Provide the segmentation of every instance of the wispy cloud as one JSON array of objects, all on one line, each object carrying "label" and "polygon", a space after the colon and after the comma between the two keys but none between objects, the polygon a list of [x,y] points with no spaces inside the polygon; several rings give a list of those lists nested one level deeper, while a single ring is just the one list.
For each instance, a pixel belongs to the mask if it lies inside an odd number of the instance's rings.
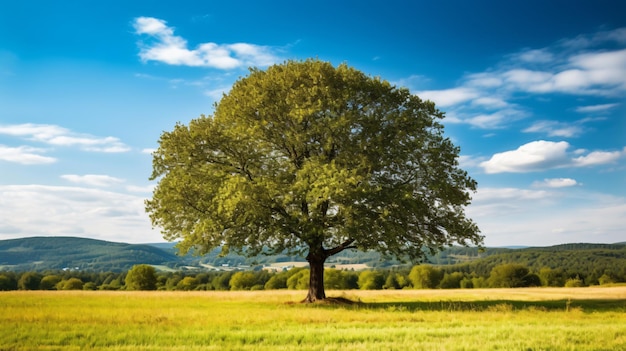
[{"label": "wispy cloud", "polygon": [[570,187],[580,185],[575,179],[567,178],[552,178],[550,179],[545,179],[542,181],[533,182],[535,183],[531,184],[535,187],[559,188]]},{"label": "wispy cloud", "polygon": [[626,148],[621,151],[595,151],[587,153],[583,150],[578,150],[569,154],[570,143],[563,141],[556,142],[541,140],[525,144],[514,150],[494,154],[489,160],[479,163],[487,174],[502,173],[521,173],[538,171],[568,167],[579,167],[594,166],[613,163],[626,154]]},{"label": "wispy cloud", "polygon": [[174,28],[168,26],[166,20],[150,17],[138,17],[133,22],[136,34],[148,36],[154,40],[147,42],[141,42],[139,55],[142,61],[155,61],[173,65],[218,68],[224,70],[252,66],[268,66],[279,61],[275,48],[246,43],[220,44],[211,42],[201,43],[194,49],[189,49],[187,40],[174,34]]},{"label": "wispy cloud", "polygon": [[610,104],[604,104],[585,106],[581,106],[576,108],[576,112],[583,113],[596,113],[605,112],[610,110],[620,105],[616,103],[612,103]]},{"label": "wispy cloud", "polygon": [[74,147],[78,147],[83,150],[96,152],[115,153],[126,152],[131,149],[117,138],[109,136],[107,137],[98,137],[87,134],[82,134],[76,133],[56,125],[39,124],[25,123],[27,124],[5,125],[0,125],[0,135],[8,135],[23,138],[27,140],[44,143],[53,146]]},{"label": "wispy cloud", "polygon": [[27,146],[11,147],[3,145],[0,145],[0,160],[8,162],[16,163],[25,165],[48,164],[56,162],[58,160],[55,158],[41,155],[42,152],[43,154],[46,150],[38,148],[29,147]]},{"label": "wispy cloud", "polygon": [[82,184],[100,187],[107,187],[126,182],[122,179],[106,175],[96,175],[92,174],[82,175],[66,174],[68,175],[61,175],[61,178],[73,183]]},{"label": "wispy cloud", "polygon": [[[561,40],[546,48],[530,48],[507,56],[495,66],[480,72],[471,73],[462,78],[457,86],[441,90],[419,90],[415,92],[418,96],[435,102],[438,106],[446,108],[454,118],[448,120],[454,123],[463,123],[484,129],[496,129],[508,126],[514,121],[530,116],[524,108],[511,102],[528,95],[543,96],[556,93],[577,96],[591,96],[607,98],[618,98],[626,92],[626,50],[623,46],[626,42],[626,28],[620,28],[611,31],[601,32],[566,40]],[[591,106],[585,106],[575,109],[581,113],[587,113],[605,111],[615,107],[616,102]],[[550,128],[551,136],[565,136],[580,134],[580,127],[575,127],[568,130],[563,128]],[[507,118],[503,116],[514,116],[517,118]],[[535,125],[531,130],[539,128]]]}]

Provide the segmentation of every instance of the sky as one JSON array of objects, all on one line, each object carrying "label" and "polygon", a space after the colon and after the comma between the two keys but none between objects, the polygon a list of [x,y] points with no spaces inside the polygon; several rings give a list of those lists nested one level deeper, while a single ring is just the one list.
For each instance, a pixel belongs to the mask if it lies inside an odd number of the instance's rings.
[{"label": "sky", "polygon": [[607,243],[626,242],[626,2],[617,0],[569,1],[451,1],[261,1],[25,1],[0,1],[0,240],[36,236],[75,236],[130,243],[164,242],[158,229],[153,229],[143,204],[153,190],[151,155],[162,132],[172,130],[175,124],[213,113],[214,105],[236,80],[247,75],[249,67],[263,68],[289,60],[316,58],[338,64],[345,63],[373,77],[379,77],[435,103],[445,114],[446,135],[461,148],[460,164],[479,184],[466,214],[479,225],[487,246],[547,246],[574,242]]}]

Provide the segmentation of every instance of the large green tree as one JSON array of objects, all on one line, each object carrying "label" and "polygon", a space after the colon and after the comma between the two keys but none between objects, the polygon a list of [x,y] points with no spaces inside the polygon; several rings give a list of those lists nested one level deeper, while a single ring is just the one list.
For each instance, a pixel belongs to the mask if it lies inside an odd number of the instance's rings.
[{"label": "large green tree", "polygon": [[386,81],[368,76],[344,64],[336,67],[329,63],[311,59],[304,61],[290,61],[270,67],[266,70],[252,69],[249,75],[238,80],[216,106],[213,116],[202,116],[161,135],[158,148],[153,155],[153,179],[159,181],[152,198],[145,203],[154,226],[159,227],[167,240],[181,240],[178,246],[183,253],[193,249],[201,254],[221,245],[222,250],[235,249],[253,255],[263,251],[278,252],[286,249],[304,254],[310,265],[309,302],[326,298],[323,281],[324,263],[328,257],[349,248],[372,249],[387,254],[420,258],[425,247],[436,249],[455,243],[480,245],[483,240],[475,223],[465,216],[463,207],[469,204],[477,183],[458,167],[459,149],[445,135],[440,121],[444,116],[431,101],[424,101],[406,89],[393,86]]}]

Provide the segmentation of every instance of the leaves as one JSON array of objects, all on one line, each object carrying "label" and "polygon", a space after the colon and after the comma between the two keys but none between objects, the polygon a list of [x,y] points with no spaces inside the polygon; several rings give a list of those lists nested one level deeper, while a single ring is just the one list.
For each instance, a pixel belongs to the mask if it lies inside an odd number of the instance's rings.
[{"label": "leaves", "polygon": [[416,258],[422,255],[422,246],[437,248],[457,242],[479,244],[482,240],[477,226],[463,214],[463,206],[469,204],[471,191],[475,190],[476,182],[458,167],[458,148],[443,136],[443,126],[437,121],[444,116],[433,104],[379,79],[374,79],[345,65],[337,66],[316,60],[286,62],[263,71],[252,68],[249,76],[239,80],[217,105],[214,116],[203,116],[162,135],[154,155],[152,179],[159,179],[159,184],[146,206],[154,225],[160,227],[168,240],[182,239],[180,249],[198,248],[202,253],[221,244],[234,249],[246,247],[252,255],[268,247],[280,250],[287,248],[324,247],[327,253],[335,253],[352,246],[398,255],[408,254]]}]

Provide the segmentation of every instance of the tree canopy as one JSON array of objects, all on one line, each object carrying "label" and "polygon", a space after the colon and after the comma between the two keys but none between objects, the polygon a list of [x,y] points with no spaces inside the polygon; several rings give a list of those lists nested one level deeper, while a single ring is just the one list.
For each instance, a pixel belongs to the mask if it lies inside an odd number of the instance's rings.
[{"label": "tree canopy", "polygon": [[464,215],[464,207],[470,203],[476,183],[458,164],[459,148],[444,136],[444,128],[440,121],[444,115],[434,104],[380,79],[371,77],[344,64],[335,67],[330,63],[312,59],[304,61],[289,61],[261,70],[252,68],[248,76],[238,80],[216,106],[213,116],[202,116],[161,135],[158,148],[153,155],[153,179],[158,179],[158,184],[146,206],[153,224],[161,229],[166,239],[179,240],[182,253],[192,249],[202,253],[219,246],[255,254],[267,250],[274,252],[290,250],[305,254],[311,266],[309,301],[325,298],[323,283],[323,265],[327,257],[349,248],[378,251],[382,253],[420,259],[424,248],[437,249],[454,244],[480,245],[483,240],[475,223]]}]

